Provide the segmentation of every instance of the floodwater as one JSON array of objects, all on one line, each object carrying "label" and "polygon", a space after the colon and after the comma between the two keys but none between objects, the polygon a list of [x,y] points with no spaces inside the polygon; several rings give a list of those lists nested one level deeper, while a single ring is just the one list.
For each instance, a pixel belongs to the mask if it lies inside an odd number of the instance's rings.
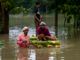
[{"label": "floodwater", "polygon": [[[17,35],[20,33],[22,28],[16,26],[14,27],[10,27],[9,30],[9,36],[7,35],[0,35],[0,40],[2,40],[4,44],[4,46],[2,47],[0,47],[0,60],[80,60],[80,30],[74,29],[71,27],[66,26],[66,28],[62,27],[59,27],[58,34],[58,38],[61,42],[61,47],[59,48],[29,48],[21,49],[23,48],[18,48],[16,44]],[[35,28],[32,28],[30,27],[29,35],[35,34]],[[53,35],[54,34],[56,33],[51,31],[54,31],[53,26],[50,27],[50,31]]]},{"label": "floodwater", "polygon": [[80,60],[80,46],[79,48],[80,44],[80,31],[79,30],[77,31],[77,30],[73,32],[75,33],[71,34],[69,32],[69,35],[65,36],[64,35],[59,37],[60,38],[62,38],[62,40],[59,40],[63,43],[62,44],[60,48],[40,48],[42,49],[36,48],[30,48],[22,49],[21,47],[21,49],[16,46],[16,40],[10,38],[6,38],[9,36],[7,35],[2,35],[1,34],[0,39],[5,41],[3,42],[5,43],[3,47],[1,48],[0,49],[0,60],[20,60],[18,59],[27,60]]}]

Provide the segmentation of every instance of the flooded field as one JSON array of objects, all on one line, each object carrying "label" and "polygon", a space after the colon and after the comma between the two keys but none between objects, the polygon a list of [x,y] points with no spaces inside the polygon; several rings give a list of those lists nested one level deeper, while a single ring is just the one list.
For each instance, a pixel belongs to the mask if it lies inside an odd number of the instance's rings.
[{"label": "flooded field", "polygon": [[[6,34],[5,36],[3,35],[5,37],[2,38],[0,38],[1,39],[5,40],[4,43],[5,43],[3,47],[1,48],[0,49],[0,59],[3,60],[18,60],[18,54],[23,54],[21,55],[26,54],[25,56],[27,60],[80,60],[80,46],[79,48],[80,42],[79,44],[80,40],[80,35],[79,37],[80,33],[79,31],[74,34],[76,35],[71,35],[71,38],[69,35],[69,38],[66,38],[68,39],[63,42],[62,40],[62,44],[60,48],[40,48],[42,49],[34,48],[30,48],[22,49],[24,52],[23,53],[19,52],[19,48],[16,46],[15,41],[15,40],[10,41],[8,38],[3,38],[6,37]],[[77,33],[78,36],[76,36]]]},{"label": "flooded field", "polygon": [[[61,42],[61,47],[59,48],[40,48],[42,49],[36,48],[31,48],[21,49],[17,47],[16,43],[17,35],[21,32],[22,26],[23,25],[16,27],[18,26],[10,26],[9,31],[9,35],[0,35],[0,40],[2,40],[4,44],[4,46],[0,48],[0,60],[18,60],[22,57],[19,56],[22,55],[23,59],[21,60],[80,60],[80,46],[79,48],[80,44],[80,30],[75,29],[72,27],[67,27],[69,26],[65,27],[59,27],[58,34],[58,38]],[[35,34],[35,28],[33,24],[30,24],[30,29],[28,30],[30,30],[28,34],[31,36],[33,34]],[[53,34],[55,34],[54,26],[53,24],[52,26],[53,22],[49,22],[51,23],[48,23],[50,32]],[[28,22],[33,20],[28,20],[30,21],[26,22],[26,24],[24,23],[26,25],[28,23],[30,23]],[[46,21],[47,23],[47,20]]]}]

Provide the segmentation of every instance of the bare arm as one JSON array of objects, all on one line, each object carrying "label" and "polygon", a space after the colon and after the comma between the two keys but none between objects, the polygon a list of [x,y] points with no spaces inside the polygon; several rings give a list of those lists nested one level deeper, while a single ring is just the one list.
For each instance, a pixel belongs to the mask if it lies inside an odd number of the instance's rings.
[{"label": "bare arm", "polygon": [[46,36],[46,38],[48,38],[52,40],[56,40],[57,39],[56,36]]},{"label": "bare arm", "polygon": [[42,21],[38,18],[37,17],[35,13],[35,16],[34,16],[38,22],[40,22]]}]

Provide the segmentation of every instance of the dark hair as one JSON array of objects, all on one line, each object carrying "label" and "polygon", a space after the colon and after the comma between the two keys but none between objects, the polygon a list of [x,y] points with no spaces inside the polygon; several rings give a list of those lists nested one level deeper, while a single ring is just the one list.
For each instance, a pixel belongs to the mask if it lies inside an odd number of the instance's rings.
[{"label": "dark hair", "polygon": [[40,2],[36,2],[36,5],[40,5]]}]

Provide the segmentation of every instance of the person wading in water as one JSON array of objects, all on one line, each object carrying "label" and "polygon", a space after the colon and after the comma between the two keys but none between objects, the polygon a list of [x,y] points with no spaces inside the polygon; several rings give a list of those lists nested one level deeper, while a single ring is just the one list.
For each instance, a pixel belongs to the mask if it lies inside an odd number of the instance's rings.
[{"label": "person wading in water", "polygon": [[18,36],[17,42],[18,48],[19,49],[18,56],[17,55],[18,59],[16,60],[27,60],[27,47],[29,47],[30,43],[30,38],[28,34],[29,28],[25,26],[22,30],[22,34],[21,32]]}]

